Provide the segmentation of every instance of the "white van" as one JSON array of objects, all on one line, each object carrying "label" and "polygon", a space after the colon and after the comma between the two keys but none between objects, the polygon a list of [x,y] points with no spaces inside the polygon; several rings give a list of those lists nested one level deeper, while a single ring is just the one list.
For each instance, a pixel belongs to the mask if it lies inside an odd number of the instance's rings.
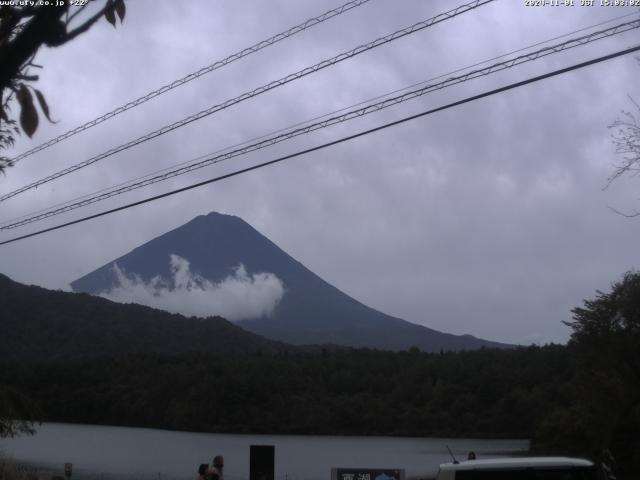
[{"label": "white van", "polygon": [[590,460],[562,457],[525,457],[523,458],[507,458],[472,460],[455,463],[445,463],[440,465],[436,480],[598,480],[596,467]]}]

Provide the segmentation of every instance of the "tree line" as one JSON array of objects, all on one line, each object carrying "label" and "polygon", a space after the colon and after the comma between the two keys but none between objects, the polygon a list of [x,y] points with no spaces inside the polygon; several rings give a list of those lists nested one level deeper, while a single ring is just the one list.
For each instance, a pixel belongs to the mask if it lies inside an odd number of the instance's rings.
[{"label": "tree line", "polygon": [[530,346],[512,349],[484,349],[460,352],[424,353],[415,348],[400,353],[365,349],[256,349],[249,353],[181,353],[173,355],[144,352],[110,357],[25,362],[5,360],[0,365],[0,384],[14,392],[23,392],[41,413],[33,418],[52,421],[167,428],[186,431],[268,433],[343,434],[529,438],[535,453],[577,455],[597,459],[604,448],[612,449],[624,472],[640,473],[640,274],[631,272],[606,293],[598,292],[594,299],[573,310],[572,337],[567,345]]},{"label": "tree line", "polygon": [[571,356],[564,346],[548,346],[511,350],[480,350],[475,352],[430,354],[414,351],[397,353],[371,350],[324,351],[319,353],[231,355],[191,354],[170,357],[150,354],[137,354],[119,358],[105,358],[71,362],[2,365],[0,381],[30,394],[41,406],[47,420],[166,428],[191,431],[454,436],[497,437],[529,437],[536,421],[563,396],[564,386],[571,376]]}]

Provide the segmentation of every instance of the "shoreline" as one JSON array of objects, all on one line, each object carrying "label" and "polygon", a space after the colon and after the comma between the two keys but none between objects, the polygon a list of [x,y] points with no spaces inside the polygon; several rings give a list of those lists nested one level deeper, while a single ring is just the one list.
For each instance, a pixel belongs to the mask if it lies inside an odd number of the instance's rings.
[{"label": "shoreline", "polygon": [[120,424],[96,423],[82,423],[59,421],[42,421],[38,426],[34,426],[37,435],[38,427],[44,425],[55,425],[75,427],[121,428],[172,433],[179,433],[213,435],[265,436],[274,437],[328,437],[349,438],[358,437],[412,439],[426,439],[453,440],[457,441],[468,440],[515,441],[527,441],[530,445],[531,439],[527,437],[510,436],[501,434],[489,435],[450,435],[436,433],[420,435],[395,433],[388,434],[380,433],[367,433],[355,432],[351,433],[339,432],[275,432],[253,431],[237,431],[225,430],[217,431],[174,429],[158,426],[143,426],[124,423]]},{"label": "shoreline", "polygon": [[440,464],[451,461],[446,446],[451,448],[457,458],[464,459],[472,449],[481,458],[524,455],[530,446],[527,440],[499,439],[468,439],[428,437],[296,435],[287,434],[265,435],[208,433],[97,425],[58,423],[44,423],[38,427],[36,435],[0,441],[0,448],[4,454],[32,467],[40,478],[62,475],[64,462],[73,462],[73,480],[194,480],[198,464],[210,462],[214,455],[223,454],[228,465],[226,480],[246,480],[249,476],[249,450],[251,445],[273,445],[275,449],[276,480],[295,480],[327,480],[331,468],[404,468],[408,480],[423,480],[433,478]]}]

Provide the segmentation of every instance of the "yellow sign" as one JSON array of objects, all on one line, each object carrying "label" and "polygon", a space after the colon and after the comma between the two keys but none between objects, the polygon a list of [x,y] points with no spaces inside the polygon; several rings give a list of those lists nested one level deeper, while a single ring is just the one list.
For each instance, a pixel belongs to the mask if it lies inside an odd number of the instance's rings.
[{"label": "yellow sign", "polygon": [[70,477],[72,474],[72,463],[66,463],[65,462],[64,467],[65,476]]}]

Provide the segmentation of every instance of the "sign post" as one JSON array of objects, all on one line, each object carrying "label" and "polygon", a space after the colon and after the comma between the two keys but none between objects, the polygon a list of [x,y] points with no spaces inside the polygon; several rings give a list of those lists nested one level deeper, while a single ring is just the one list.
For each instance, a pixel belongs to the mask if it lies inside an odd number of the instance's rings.
[{"label": "sign post", "polygon": [[72,463],[65,463],[64,466],[64,470],[65,476],[67,480],[71,480],[70,479],[72,475],[72,470],[73,466]]},{"label": "sign post", "polygon": [[275,464],[275,446],[271,445],[250,445],[250,480],[274,480]]}]

